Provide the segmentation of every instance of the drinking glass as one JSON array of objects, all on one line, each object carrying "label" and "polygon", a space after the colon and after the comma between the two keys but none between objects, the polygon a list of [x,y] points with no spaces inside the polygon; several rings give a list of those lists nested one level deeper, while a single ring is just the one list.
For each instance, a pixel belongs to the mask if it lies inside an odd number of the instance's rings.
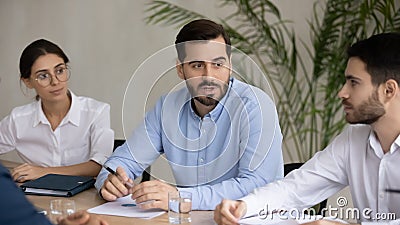
[{"label": "drinking glass", "polygon": [[57,224],[57,218],[60,217],[64,217],[69,215],[75,212],[76,211],[75,204],[74,200],[64,199],[55,199],[50,201],[50,211],[49,216],[51,221],[55,224]]},{"label": "drinking glass", "polygon": [[192,199],[192,194],[189,192],[184,191],[180,191],[178,192],[170,192],[168,195],[168,211],[169,221],[171,224],[175,224],[190,223],[191,221]]}]

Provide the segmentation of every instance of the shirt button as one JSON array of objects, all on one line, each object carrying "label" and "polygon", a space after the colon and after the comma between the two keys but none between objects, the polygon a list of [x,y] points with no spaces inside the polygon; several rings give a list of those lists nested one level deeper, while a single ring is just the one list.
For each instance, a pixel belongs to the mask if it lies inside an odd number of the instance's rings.
[{"label": "shirt button", "polygon": [[382,193],[380,193],[379,196],[379,198],[384,198],[384,194]]},{"label": "shirt button", "polygon": [[203,157],[202,159],[201,157],[199,161],[201,162],[199,163],[201,163],[205,162],[204,161]]},{"label": "shirt button", "polygon": [[206,133],[206,130],[204,129],[202,129],[202,133]]}]

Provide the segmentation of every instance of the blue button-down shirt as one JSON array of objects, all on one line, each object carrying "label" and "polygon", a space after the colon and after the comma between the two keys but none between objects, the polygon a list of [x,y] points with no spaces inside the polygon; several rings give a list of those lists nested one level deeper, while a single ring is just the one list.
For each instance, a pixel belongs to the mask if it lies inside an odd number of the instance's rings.
[{"label": "blue button-down shirt", "polygon": [[[227,92],[216,107],[202,118],[197,115],[193,108],[190,94],[186,88],[165,95],[158,101],[154,109],[147,113],[143,122],[133,133],[126,143],[115,150],[113,154],[106,163],[111,168],[122,166],[132,179],[141,175],[142,171],[154,162],[163,152],[170,165],[179,190],[184,190],[192,193],[192,209],[197,210],[212,210],[223,198],[236,199],[246,195],[256,188],[283,177],[283,161],[281,147],[282,139],[276,109],[272,100],[262,90],[231,78]],[[99,190],[107,177],[108,173],[103,169],[98,176],[95,186]]]}]

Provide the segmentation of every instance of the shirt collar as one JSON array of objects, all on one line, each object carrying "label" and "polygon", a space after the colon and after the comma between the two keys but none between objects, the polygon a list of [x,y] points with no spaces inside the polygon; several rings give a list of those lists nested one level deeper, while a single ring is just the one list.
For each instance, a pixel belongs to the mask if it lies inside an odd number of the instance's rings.
[{"label": "shirt collar", "polygon": [[392,144],[390,149],[390,153],[394,153],[394,152],[399,150],[400,146],[400,134],[395,140],[393,144]]},{"label": "shirt collar", "polygon": [[[63,120],[60,125],[70,122],[75,125],[79,127],[80,119],[80,104],[78,99],[69,89],[69,92],[71,96],[71,106],[69,111]],[[43,111],[42,106],[41,99],[39,99],[36,104],[36,114],[35,118],[33,122],[33,127],[36,127],[39,123],[46,124],[50,124],[48,120]]]},{"label": "shirt collar", "polygon": [[[382,158],[384,154],[383,150],[379,141],[377,137],[376,136],[375,132],[371,129],[369,137],[369,142],[370,146],[376,155],[380,158]],[[395,140],[390,147],[390,148],[389,152],[392,154],[399,149],[400,145],[400,134]]]},{"label": "shirt collar", "polygon": [[36,114],[35,118],[33,122],[33,127],[35,127],[40,123],[46,124],[50,124],[45,115],[43,111],[41,106],[41,102],[42,102],[40,98],[39,99],[36,103]]},{"label": "shirt collar", "polygon": [[67,115],[66,116],[66,122],[68,122],[68,121],[77,126],[79,126],[80,122],[80,103],[78,98],[75,94],[70,91],[69,91],[71,95],[71,107]]},{"label": "shirt collar", "polygon": [[[233,84],[234,80],[233,76],[232,78],[231,76],[229,80],[228,88],[223,98],[222,98],[214,109],[204,116],[205,117],[209,117],[214,121],[216,121],[219,117],[223,110],[224,106]],[[189,102],[191,112],[194,117],[199,118],[200,118],[196,113],[194,109],[193,108],[192,100],[191,98]],[[189,94],[190,96],[190,93]]]}]

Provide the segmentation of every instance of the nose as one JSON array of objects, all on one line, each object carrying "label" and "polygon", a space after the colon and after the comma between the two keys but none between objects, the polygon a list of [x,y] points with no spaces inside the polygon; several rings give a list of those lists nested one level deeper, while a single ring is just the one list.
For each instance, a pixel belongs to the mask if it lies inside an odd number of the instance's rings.
[{"label": "nose", "polygon": [[210,62],[206,62],[208,63],[205,63],[204,69],[203,76],[208,76],[206,77],[210,76],[213,76],[213,72],[212,65]]},{"label": "nose", "polygon": [[51,74],[51,77],[50,84],[53,86],[57,85],[59,82],[59,81],[56,76],[57,75]]},{"label": "nose", "polygon": [[345,99],[349,98],[349,95],[346,89],[346,84],[344,84],[341,89],[340,89],[338,93],[338,97],[341,99]]}]

